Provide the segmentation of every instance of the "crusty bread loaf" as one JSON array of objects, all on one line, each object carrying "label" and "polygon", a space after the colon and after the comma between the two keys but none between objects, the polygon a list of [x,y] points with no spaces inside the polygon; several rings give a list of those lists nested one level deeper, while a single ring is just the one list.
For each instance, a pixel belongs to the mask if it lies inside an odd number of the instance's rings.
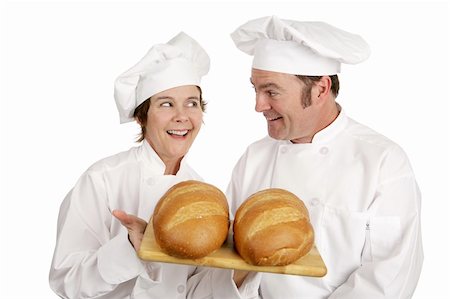
[{"label": "crusty bread loaf", "polygon": [[156,241],[163,251],[172,256],[183,258],[189,258],[194,259],[203,257],[220,248],[223,243],[227,238],[229,225],[229,213],[227,200],[223,192],[214,186],[203,182],[191,180],[179,183],[171,187],[162,197],[156,205],[153,216],[153,228]]},{"label": "crusty bread loaf", "polygon": [[237,251],[247,263],[260,266],[277,266],[290,264],[308,253],[312,247],[314,242],[314,233],[309,218],[309,214],[304,204],[297,196],[290,192],[282,189],[270,188],[256,193],[250,196],[238,209],[235,216],[233,228],[234,234],[234,244]]}]

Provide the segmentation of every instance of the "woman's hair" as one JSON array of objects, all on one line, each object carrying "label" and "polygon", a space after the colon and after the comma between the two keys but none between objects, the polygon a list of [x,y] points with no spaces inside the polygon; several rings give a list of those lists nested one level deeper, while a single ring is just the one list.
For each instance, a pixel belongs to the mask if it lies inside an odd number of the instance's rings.
[{"label": "woman's hair", "polygon": [[[294,75],[298,78],[306,85],[304,89],[304,92],[302,98],[302,106],[305,108],[311,105],[311,89],[313,85],[313,83],[318,81],[324,76],[312,76]],[[331,90],[334,96],[337,97],[339,92],[339,80],[337,75],[330,75],[331,83]]]},{"label": "woman's hair", "polygon": [[[151,96],[137,107],[136,106],[135,110],[133,114],[133,117],[139,121],[141,128],[141,133],[140,133],[136,142],[140,142],[144,140],[145,139],[146,129],[145,127],[147,122],[148,111],[150,106]],[[203,101],[201,88],[198,86],[196,86],[198,89],[200,93],[200,106],[203,112],[205,112],[206,106],[207,103]]]}]

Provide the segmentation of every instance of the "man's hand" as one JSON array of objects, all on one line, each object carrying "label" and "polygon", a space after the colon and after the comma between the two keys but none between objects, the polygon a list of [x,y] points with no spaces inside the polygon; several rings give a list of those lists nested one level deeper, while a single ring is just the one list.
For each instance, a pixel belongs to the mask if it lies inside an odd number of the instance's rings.
[{"label": "man's hand", "polygon": [[133,215],[128,214],[121,210],[113,210],[111,214],[120,221],[122,225],[126,227],[128,231],[128,237],[136,252],[139,250],[147,223],[146,221]]},{"label": "man's hand", "polygon": [[234,270],[233,279],[238,289],[240,287],[247,276],[250,272],[241,270]]}]

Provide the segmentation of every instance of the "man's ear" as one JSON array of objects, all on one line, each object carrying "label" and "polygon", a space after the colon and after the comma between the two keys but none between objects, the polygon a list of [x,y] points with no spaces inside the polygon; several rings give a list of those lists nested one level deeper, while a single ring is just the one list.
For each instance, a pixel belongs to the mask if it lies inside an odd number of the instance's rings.
[{"label": "man's ear", "polygon": [[324,102],[329,96],[330,95],[332,82],[330,77],[328,76],[322,76],[320,80],[315,82],[315,85],[313,89],[314,90],[312,94],[313,99],[317,102]]}]

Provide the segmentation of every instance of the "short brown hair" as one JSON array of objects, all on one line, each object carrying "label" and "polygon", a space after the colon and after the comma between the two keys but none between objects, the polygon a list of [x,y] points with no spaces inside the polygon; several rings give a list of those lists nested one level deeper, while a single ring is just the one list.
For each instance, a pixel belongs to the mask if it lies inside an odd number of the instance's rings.
[{"label": "short brown hair", "polygon": [[[311,90],[313,83],[318,81],[324,76],[314,76],[294,75],[298,78],[306,85],[304,91],[302,99],[302,104],[303,108],[305,108],[311,105]],[[337,97],[339,92],[339,82],[338,75],[330,75],[331,83],[331,91],[335,97]]]},{"label": "short brown hair", "polygon": [[[136,118],[139,122],[141,127],[141,133],[140,133],[136,142],[140,142],[144,140],[145,139],[146,129],[145,127],[147,122],[148,112],[150,106],[151,96],[137,107],[136,107],[132,117]],[[196,86],[198,89],[200,93],[200,106],[203,112],[205,112],[207,102],[203,101],[201,88],[198,86]]]}]

